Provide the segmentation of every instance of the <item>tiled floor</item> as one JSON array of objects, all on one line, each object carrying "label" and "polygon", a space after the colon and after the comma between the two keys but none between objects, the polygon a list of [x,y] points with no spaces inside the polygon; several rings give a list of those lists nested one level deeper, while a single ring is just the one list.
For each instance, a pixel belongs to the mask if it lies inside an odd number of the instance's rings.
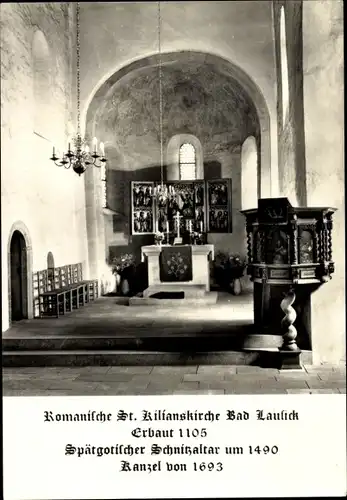
[{"label": "tiled floor", "polygon": [[68,396],[87,395],[146,395],[191,394],[286,394],[346,393],[346,369],[345,364],[337,366],[326,365],[314,366],[305,366],[302,370],[282,372],[275,369],[267,369],[251,366],[187,366],[181,367],[163,366],[147,367],[143,366],[115,367],[51,368],[7,368],[3,370],[3,396],[31,396],[64,395]]}]

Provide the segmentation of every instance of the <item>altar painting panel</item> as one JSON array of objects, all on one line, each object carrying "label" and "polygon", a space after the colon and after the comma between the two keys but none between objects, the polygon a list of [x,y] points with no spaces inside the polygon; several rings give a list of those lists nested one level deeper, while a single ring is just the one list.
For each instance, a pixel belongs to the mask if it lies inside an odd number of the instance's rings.
[{"label": "altar painting panel", "polygon": [[149,234],[154,232],[154,217],[155,213],[154,209],[153,182],[132,182],[131,185],[132,221],[132,234]]},{"label": "altar painting panel", "polygon": [[208,212],[208,231],[214,233],[224,233],[231,232],[231,209],[230,211],[231,203],[231,179],[220,180],[210,181],[207,182]]}]

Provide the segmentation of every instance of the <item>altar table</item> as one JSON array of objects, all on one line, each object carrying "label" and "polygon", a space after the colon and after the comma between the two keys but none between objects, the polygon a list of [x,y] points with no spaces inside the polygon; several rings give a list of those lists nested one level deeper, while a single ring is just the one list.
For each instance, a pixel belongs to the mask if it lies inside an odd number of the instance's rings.
[{"label": "altar table", "polygon": [[[141,257],[143,262],[147,257],[148,271],[148,284],[149,288],[155,286],[162,285],[163,291],[166,287],[172,289],[172,287],[179,289],[180,286],[195,285],[203,286],[206,291],[210,291],[210,260],[214,260],[214,245],[208,244],[203,245],[155,245],[145,246],[141,248]],[[165,263],[161,262],[162,252],[166,257]],[[187,269],[189,265],[192,269]],[[191,258],[187,257],[191,254]]]}]

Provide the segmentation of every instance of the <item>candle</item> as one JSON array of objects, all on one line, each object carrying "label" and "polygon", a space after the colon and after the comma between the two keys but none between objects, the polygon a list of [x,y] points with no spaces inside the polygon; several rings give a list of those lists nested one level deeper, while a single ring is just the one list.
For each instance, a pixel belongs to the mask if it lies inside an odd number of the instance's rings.
[{"label": "candle", "polygon": [[94,150],[96,153],[97,145],[97,138],[95,137],[94,136],[93,141]]},{"label": "candle", "polygon": [[85,148],[85,151],[88,155],[90,151],[88,144]]},{"label": "candle", "polygon": [[55,157],[55,148],[53,145],[53,152],[52,156]]},{"label": "candle", "polygon": [[192,222],[190,219],[189,224],[189,230],[191,234],[192,232]]},{"label": "candle", "polygon": [[167,220],[166,225],[166,232],[169,233],[169,223]]},{"label": "candle", "polygon": [[102,156],[105,156],[104,145],[104,143],[102,142],[100,142],[100,148]]},{"label": "candle", "polygon": [[200,231],[203,232],[203,223],[204,222],[200,221]]}]

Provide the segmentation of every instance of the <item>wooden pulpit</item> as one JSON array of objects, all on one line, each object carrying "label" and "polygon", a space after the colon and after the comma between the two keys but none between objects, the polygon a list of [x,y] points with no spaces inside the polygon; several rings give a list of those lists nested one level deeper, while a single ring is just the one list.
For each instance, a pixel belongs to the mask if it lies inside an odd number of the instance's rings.
[{"label": "wooden pulpit", "polygon": [[[258,199],[258,208],[241,211],[246,218],[248,264],[247,271],[254,283],[254,319],[256,329],[262,333],[274,333],[277,328],[283,336],[283,343],[280,349],[282,368],[300,367],[300,351],[296,341],[298,333],[294,325],[297,315],[294,303],[299,295],[302,301],[305,294],[300,291],[305,288],[307,297],[314,288],[331,279],[334,269],[334,263],[332,259],[332,216],[336,209],[328,207],[292,207],[287,198]],[[280,320],[278,314],[279,310],[284,317]],[[298,304],[301,309],[303,304]]]}]

